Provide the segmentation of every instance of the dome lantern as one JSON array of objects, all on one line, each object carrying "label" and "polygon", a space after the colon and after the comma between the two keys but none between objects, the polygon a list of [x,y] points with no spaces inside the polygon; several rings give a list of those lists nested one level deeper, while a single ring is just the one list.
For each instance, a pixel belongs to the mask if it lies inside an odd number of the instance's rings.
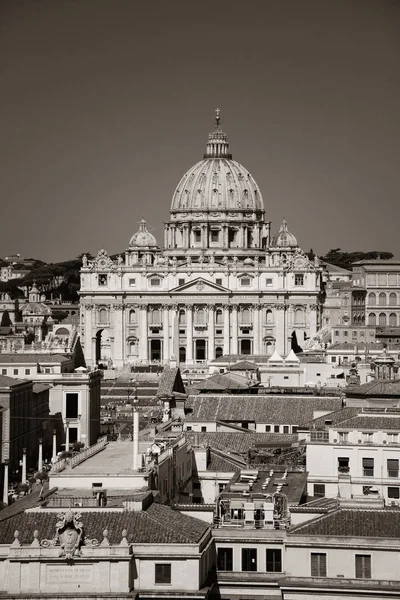
[{"label": "dome lantern", "polygon": [[206,151],[204,155],[204,159],[211,158],[224,158],[231,159],[232,155],[229,152],[229,145],[227,141],[227,137],[225,133],[220,126],[220,109],[217,108],[215,112],[216,112],[215,123],[215,127],[213,131],[209,134]]}]

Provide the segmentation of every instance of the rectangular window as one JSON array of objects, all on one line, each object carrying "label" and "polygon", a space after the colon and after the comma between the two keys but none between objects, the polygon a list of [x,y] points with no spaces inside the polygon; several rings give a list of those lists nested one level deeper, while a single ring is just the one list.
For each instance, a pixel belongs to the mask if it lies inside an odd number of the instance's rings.
[{"label": "rectangular window", "polygon": [[374,458],[364,458],[362,459],[363,471],[363,475],[369,477],[373,477],[374,475]]},{"label": "rectangular window", "polygon": [[398,441],[398,434],[396,433],[387,433],[386,438],[387,436],[387,442],[390,443],[397,443]]},{"label": "rectangular window", "polygon": [[98,277],[98,285],[101,286],[106,286],[108,281],[108,277],[107,274],[99,274]]},{"label": "rectangular window", "polygon": [[388,477],[391,477],[398,478],[399,474],[399,460],[397,459],[387,459],[387,465]]},{"label": "rectangular window", "polygon": [[25,375],[30,375],[30,368],[26,368],[25,371]]},{"label": "rectangular window", "polygon": [[349,458],[347,457],[338,457],[338,472],[341,473],[348,473],[350,469],[349,468]]},{"label": "rectangular window", "polygon": [[296,274],[295,277],[295,286],[303,286],[304,284],[304,275],[302,274]]},{"label": "rectangular window", "polygon": [[336,363],[336,356],[332,356],[331,358],[331,362],[334,363]]},{"label": "rectangular window", "polygon": [[242,548],[242,571],[257,571],[257,548]]},{"label": "rectangular window", "polygon": [[371,579],[371,555],[364,555],[358,554],[360,555],[355,555],[355,578],[366,578]]},{"label": "rectangular window", "polygon": [[205,426],[201,426],[201,432],[207,432],[207,427]]},{"label": "rectangular window", "polygon": [[211,242],[216,243],[218,243],[219,239],[219,231],[217,230],[212,230],[211,233]]},{"label": "rectangular window", "polygon": [[13,374],[16,375],[20,374],[19,373],[19,369],[14,368],[13,370]]},{"label": "rectangular window", "polygon": [[325,497],[325,484],[314,484],[314,497],[316,498],[321,497]]},{"label": "rectangular window", "polygon": [[369,443],[373,442],[373,433],[371,432],[362,432],[362,441],[365,443]]},{"label": "rectangular window", "polygon": [[217,569],[221,571],[233,571],[233,548],[218,548],[217,553]]},{"label": "rectangular window", "polygon": [[311,577],[327,577],[326,560],[326,553],[311,553]]},{"label": "rectangular window", "polygon": [[136,279],[134,278],[130,278],[129,281],[129,286],[136,286]]},{"label": "rectangular window", "polygon": [[272,286],[273,284],[273,279],[271,278],[266,278],[265,283],[266,286]]},{"label": "rectangular window", "polygon": [[289,426],[283,426],[283,433],[288,434],[289,434]]},{"label": "rectangular window", "polygon": [[348,440],[348,432],[338,432],[339,443],[340,442],[347,442]]},{"label": "rectangular window", "polygon": [[251,282],[250,278],[242,277],[240,281],[241,286],[250,286]]},{"label": "rectangular window", "polygon": [[192,431],[192,426],[187,426],[186,429],[188,431]]},{"label": "rectangular window", "polygon": [[185,279],[183,278],[179,278],[178,280],[178,284],[179,286],[184,285],[185,281]]},{"label": "rectangular window", "polygon": [[4,375],[7,375],[7,370],[6,368],[2,368],[1,372],[3,376]]},{"label": "rectangular window", "polygon": [[171,564],[157,563],[155,565],[155,584],[171,584]]},{"label": "rectangular window", "polygon": [[388,487],[388,498],[393,499],[400,499],[400,488],[398,487]]},{"label": "rectangular window", "polygon": [[216,283],[217,285],[221,285],[222,287],[222,279],[220,278],[216,278]]},{"label": "rectangular window", "polygon": [[328,442],[329,440],[329,431],[323,430],[311,430],[310,435],[310,441],[319,442]]},{"label": "rectangular window", "polygon": [[66,393],[66,418],[77,418],[78,416],[78,393]]},{"label": "rectangular window", "polygon": [[274,425],[274,433],[279,433],[280,431],[280,426],[278,425]]},{"label": "rectangular window", "polygon": [[266,572],[282,572],[282,562],[281,549],[266,549]]},{"label": "rectangular window", "polygon": [[266,425],[265,428],[265,432],[271,432],[271,427],[270,425]]},{"label": "rectangular window", "polygon": [[153,286],[160,286],[161,282],[161,279],[159,278],[152,278],[150,281],[150,285]]},{"label": "rectangular window", "polygon": [[201,241],[201,231],[199,230],[194,230],[194,240],[196,243],[200,243]]},{"label": "rectangular window", "polygon": [[344,337],[347,337],[348,335],[348,331],[344,331]]}]

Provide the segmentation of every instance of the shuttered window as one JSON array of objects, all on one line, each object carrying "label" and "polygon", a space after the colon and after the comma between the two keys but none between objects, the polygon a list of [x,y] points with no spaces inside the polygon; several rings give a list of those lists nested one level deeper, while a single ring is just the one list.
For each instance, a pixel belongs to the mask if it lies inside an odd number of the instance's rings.
[{"label": "shuttered window", "polygon": [[363,467],[363,475],[366,476],[371,476],[371,478],[374,474],[374,459],[372,458],[364,458],[362,459]]},{"label": "shuttered window", "polygon": [[326,565],[326,553],[311,553],[311,577],[326,577],[327,572]]},{"label": "shuttered window", "polygon": [[371,579],[371,555],[355,555],[355,574],[356,578],[366,578]]},{"label": "shuttered window", "polygon": [[155,564],[155,583],[158,584],[170,584],[171,582],[171,564]]},{"label": "shuttered window", "polygon": [[393,477],[397,478],[399,474],[399,460],[397,459],[388,459],[387,461],[387,465],[388,477]]}]

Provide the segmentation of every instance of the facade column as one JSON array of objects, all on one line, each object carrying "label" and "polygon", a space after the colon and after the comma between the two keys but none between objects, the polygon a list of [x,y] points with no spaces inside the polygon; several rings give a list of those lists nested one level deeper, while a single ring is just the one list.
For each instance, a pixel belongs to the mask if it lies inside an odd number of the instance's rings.
[{"label": "facade column", "polygon": [[139,310],[140,318],[140,326],[139,349],[139,359],[147,361],[148,359],[148,317],[147,310],[148,310],[146,305],[142,305]]},{"label": "facade column", "polygon": [[229,355],[230,353],[230,307],[229,305],[225,305],[223,306],[224,316],[224,342],[223,351],[224,355]]},{"label": "facade column", "polygon": [[42,471],[43,467],[43,441],[41,437],[39,440],[38,460],[38,470],[39,472]]},{"label": "facade column", "polygon": [[65,451],[69,452],[69,423],[70,422],[66,421],[66,436],[65,447]]},{"label": "facade column", "polygon": [[215,359],[215,309],[214,305],[208,306],[208,361],[211,361]]},{"label": "facade column", "polygon": [[124,326],[124,306],[121,304],[115,304],[113,307],[113,325],[114,347],[113,360],[114,366],[123,366],[125,363],[126,341],[126,334]]},{"label": "facade column", "polygon": [[253,333],[254,331],[253,340],[253,353],[257,355],[261,354],[260,337],[260,308],[258,304],[253,306]]},{"label": "facade column", "polygon": [[285,355],[286,351],[286,345],[287,329],[285,319],[286,319],[285,312],[285,304],[276,304],[275,307],[275,337],[276,339],[275,344],[275,348],[280,355]]},{"label": "facade column", "polygon": [[163,309],[163,360],[167,362],[170,358],[169,337],[169,306],[164,304]]},{"label": "facade column", "polygon": [[178,361],[179,355],[179,340],[178,305],[176,304],[170,306],[170,313],[169,317],[170,325],[171,336],[170,349],[170,357]]},{"label": "facade column", "polygon": [[202,248],[205,249],[208,247],[208,229],[207,225],[204,224],[201,226],[202,230]]},{"label": "facade column", "polygon": [[167,248],[168,244],[168,225],[166,224],[164,224],[164,248]]},{"label": "facade column", "polygon": [[57,456],[57,430],[55,429],[53,429],[53,437],[52,456],[52,461],[53,463],[56,462]]},{"label": "facade column", "polygon": [[4,468],[3,489],[3,502],[7,507],[8,505],[8,472],[9,466],[8,459],[5,459],[3,465],[4,463]]},{"label": "facade column", "polygon": [[22,465],[22,472],[21,483],[25,483],[27,479],[26,462],[26,448],[23,448]]},{"label": "facade column", "polygon": [[232,320],[231,324],[232,332],[232,338],[231,349],[230,353],[234,355],[239,353],[238,352],[238,306],[233,304],[232,309]]},{"label": "facade column", "polygon": [[186,337],[187,341],[186,352],[186,364],[193,364],[193,305],[187,303],[186,308]]},{"label": "facade column", "polygon": [[317,331],[317,322],[318,306],[317,304],[313,304],[309,306],[308,314],[308,318],[309,324],[307,335],[311,338],[315,336]]}]

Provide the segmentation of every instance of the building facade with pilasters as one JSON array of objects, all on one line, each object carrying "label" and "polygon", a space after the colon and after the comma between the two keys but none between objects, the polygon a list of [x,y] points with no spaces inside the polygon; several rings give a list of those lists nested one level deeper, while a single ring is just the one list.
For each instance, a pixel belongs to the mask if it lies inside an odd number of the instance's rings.
[{"label": "building facade with pilasters", "polygon": [[319,302],[321,270],[318,260],[311,262],[298,245],[295,237],[290,233],[284,219],[277,235],[271,237],[271,223],[266,220],[263,200],[257,184],[245,168],[232,159],[225,134],[220,127],[218,114],[214,131],[210,134],[204,158],[185,174],[174,192],[170,212],[170,220],[164,225],[164,249],[160,249],[155,238],[148,230],[145,221],[141,221],[139,231],[132,236],[125,254],[114,260],[102,249],[93,261],[84,257],[81,275],[81,331],[86,361],[91,365],[106,361],[118,366],[130,363],[163,362],[172,359],[188,365],[203,364],[222,355],[235,354],[259,355],[272,354],[275,349],[282,354],[289,354],[294,331],[299,345],[315,334],[319,325],[320,306]]}]

